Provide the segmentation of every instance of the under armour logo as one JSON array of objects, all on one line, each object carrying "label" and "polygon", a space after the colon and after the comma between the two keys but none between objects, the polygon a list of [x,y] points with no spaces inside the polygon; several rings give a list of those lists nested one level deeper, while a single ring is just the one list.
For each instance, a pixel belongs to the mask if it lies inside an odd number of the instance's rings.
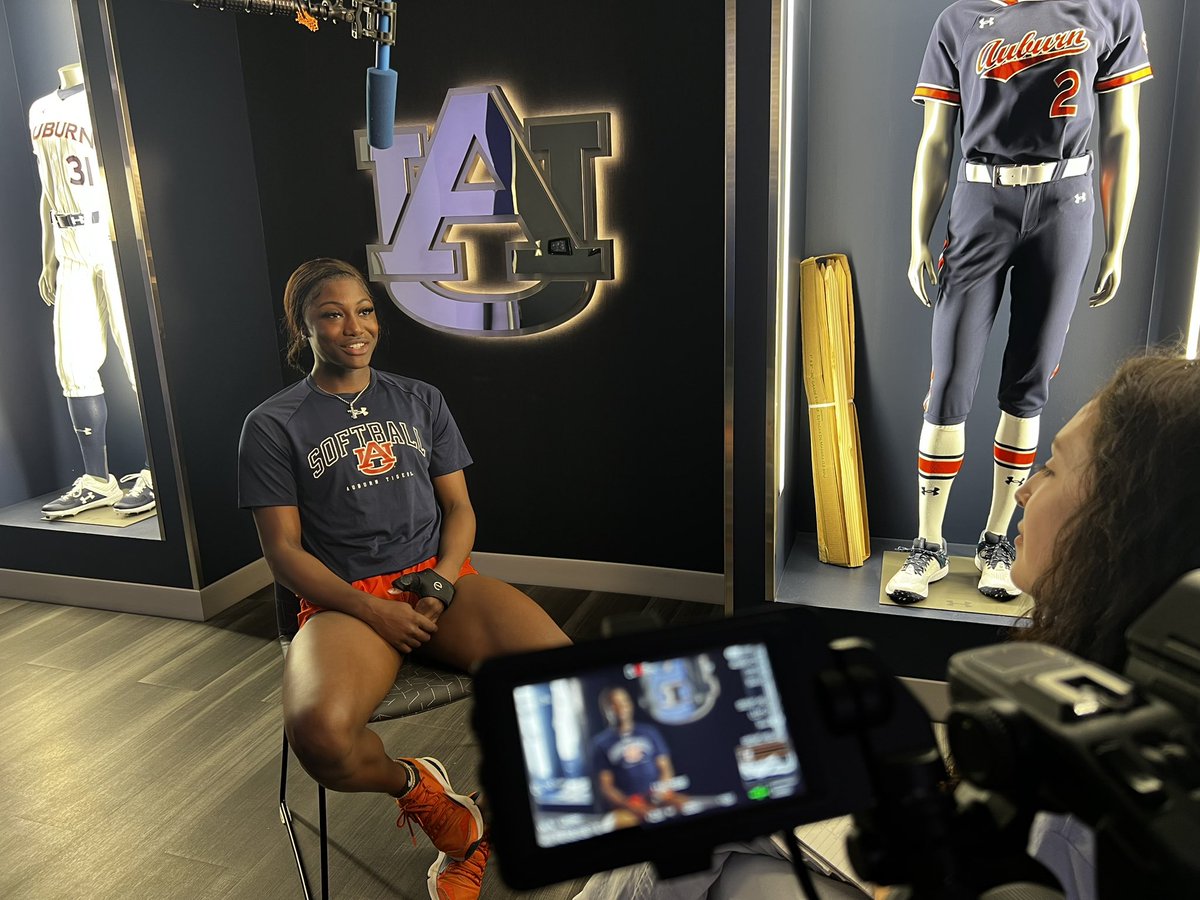
[{"label": "under armour logo", "polygon": [[981,17],[979,21],[979,28],[983,28],[992,26],[995,22],[995,16],[990,16],[988,17]]},{"label": "under armour logo", "polygon": [[1022,477],[1023,478],[1017,478],[1013,476],[1008,476],[1005,480],[1006,484],[1019,486],[1024,484],[1026,479]]},{"label": "under armour logo", "polygon": [[1073,200],[1075,204],[1080,204],[1084,203],[1087,199],[1087,195],[1085,192],[1081,192],[1074,195]]},{"label": "under armour logo", "polygon": [[935,496],[939,495],[941,491],[940,487],[929,487],[921,486],[920,491],[921,495],[931,495]]},{"label": "under armour logo", "polygon": [[360,416],[365,416],[369,413],[366,407],[357,408],[349,407],[348,410],[352,418],[356,419]]},{"label": "under armour logo", "polygon": [[89,427],[85,427],[81,429],[79,428],[73,429],[78,433],[88,436],[93,435],[93,429]]}]

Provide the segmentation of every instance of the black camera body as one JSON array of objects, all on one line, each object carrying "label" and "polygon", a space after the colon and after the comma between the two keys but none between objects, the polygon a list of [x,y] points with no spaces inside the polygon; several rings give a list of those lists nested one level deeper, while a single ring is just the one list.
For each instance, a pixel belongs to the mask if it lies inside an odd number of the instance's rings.
[{"label": "black camera body", "polygon": [[952,757],[965,781],[954,794],[946,789],[947,772],[925,711],[863,640],[828,641],[814,613],[801,607],[786,607],[683,628],[649,631],[569,647],[490,660],[477,671],[474,723],[482,751],[481,780],[492,804],[492,838],[503,879],[514,888],[531,888],[647,860],[665,877],[708,868],[713,847],[853,812],[850,855],[859,876],[882,884],[908,885],[912,897],[1003,896],[1012,881],[1056,884],[1024,851],[1030,824],[1038,811],[1072,813],[1096,831],[1099,897],[1200,896],[1200,620],[1200,570],[1178,582],[1130,631],[1132,681],[1052,647],[1017,641],[960,653],[951,659],[948,674],[954,705],[948,725]]}]

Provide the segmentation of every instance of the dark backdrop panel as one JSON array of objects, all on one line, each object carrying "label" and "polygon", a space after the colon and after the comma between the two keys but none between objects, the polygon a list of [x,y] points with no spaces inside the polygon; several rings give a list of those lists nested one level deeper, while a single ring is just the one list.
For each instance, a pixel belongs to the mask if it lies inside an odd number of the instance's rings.
[{"label": "dark backdrop panel", "polygon": [[[150,0],[115,0],[116,33],[139,168],[157,284],[164,361],[199,554],[200,586],[209,584],[261,556],[250,514],[236,508],[236,453],[241,424],[250,409],[280,387],[258,196],[233,15],[203,14],[186,5]],[[187,36],[182,40],[161,40],[167,34]]]},{"label": "dark backdrop panel", "polygon": [[[601,238],[616,237],[616,283],[604,284],[582,317],[540,335],[507,339],[452,336],[421,327],[387,302],[380,305],[387,336],[375,358],[378,366],[435,383],[445,394],[477,461],[466,473],[479,518],[478,550],[718,571],[722,569],[723,154],[723,23],[720,5],[679,16],[675,9],[623,0],[582,15],[577,5],[536,0],[497,14],[494,4],[466,3],[407,7],[393,63],[399,74],[398,122],[433,124],[448,89],[480,83],[500,83],[520,116],[609,110],[614,114],[614,156],[599,187]],[[287,275],[303,259],[332,254],[365,266],[365,245],[378,241],[370,177],[356,168],[353,129],[364,127],[363,80],[374,48],[351,42],[343,28],[323,28],[316,36],[277,20],[240,17],[238,23],[276,316]]]},{"label": "dark backdrop panel", "polygon": [[[910,100],[928,35],[946,0],[882,4],[872,0],[813,0],[809,120],[820,125],[809,130],[805,255],[842,251],[849,254],[854,276],[858,333],[856,389],[872,535],[906,540],[915,534],[917,521],[915,459],[930,368],[929,337],[931,314],[914,297],[907,284],[910,199],[914,156],[922,125],[922,109]],[[1118,298],[1099,311],[1085,306],[1104,246],[1101,217],[1097,211],[1092,261],[1042,423],[1041,459],[1058,429],[1110,375],[1119,359],[1147,344],[1172,123],[1178,71],[1177,36],[1182,28],[1184,0],[1141,0],[1156,77],[1141,90],[1142,175]],[[954,486],[944,526],[948,541],[974,543],[986,519],[992,483],[991,443],[999,415],[995,399],[1008,316],[1006,301],[995,323],[967,432],[966,463]],[[798,493],[797,529],[815,530],[810,490]],[[941,245],[950,195],[929,240],[934,251]],[[803,442],[797,451],[798,483],[810,476]],[[806,406],[801,401],[795,414],[806,417]]]}]

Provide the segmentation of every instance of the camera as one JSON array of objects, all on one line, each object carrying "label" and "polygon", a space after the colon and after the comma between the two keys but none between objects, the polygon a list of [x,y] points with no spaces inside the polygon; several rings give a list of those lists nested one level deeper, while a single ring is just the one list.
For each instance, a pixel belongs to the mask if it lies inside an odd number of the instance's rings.
[{"label": "camera", "polygon": [[714,847],[845,814],[854,814],[849,854],[860,877],[882,884],[905,886],[896,897],[1059,896],[1053,876],[1025,853],[1029,829],[1038,812],[1071,813],[1095,832],[1098,896],[1193,896],[1200,887],[1200,621],[1199,570],[1174,585],[1128,632],[1130,662],[1121,676],[1060,650],[1030,642],[1009,642],[952,656],[947,671],[953,705],[947,725],[951,756],[962,781],[954,788],[924,710],[866,642],[852,638],[829,641],[811,610],[779,606],[710,623],[646,632],[487,661],[476,673],[473,721],[482,752],[480,778],[491,803],[492,839],[502,878],[521,890],[648,860],[663,878],[706,869]]}]

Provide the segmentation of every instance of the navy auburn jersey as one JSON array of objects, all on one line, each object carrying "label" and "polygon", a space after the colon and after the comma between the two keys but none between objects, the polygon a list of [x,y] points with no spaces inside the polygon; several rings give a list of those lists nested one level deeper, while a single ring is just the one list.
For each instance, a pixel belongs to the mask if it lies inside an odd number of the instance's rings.
[{"label": "navy auburn jersey", "polygon": [[1141,11],[1136,0],[957,0],[942,12],[933,28],[912,99],[919,103],[931,101],[962,107],[961,147],[964,159],[990,163],[1024,163],[1071,158],[1086,153],[1098,95],[1152,78]]}]

